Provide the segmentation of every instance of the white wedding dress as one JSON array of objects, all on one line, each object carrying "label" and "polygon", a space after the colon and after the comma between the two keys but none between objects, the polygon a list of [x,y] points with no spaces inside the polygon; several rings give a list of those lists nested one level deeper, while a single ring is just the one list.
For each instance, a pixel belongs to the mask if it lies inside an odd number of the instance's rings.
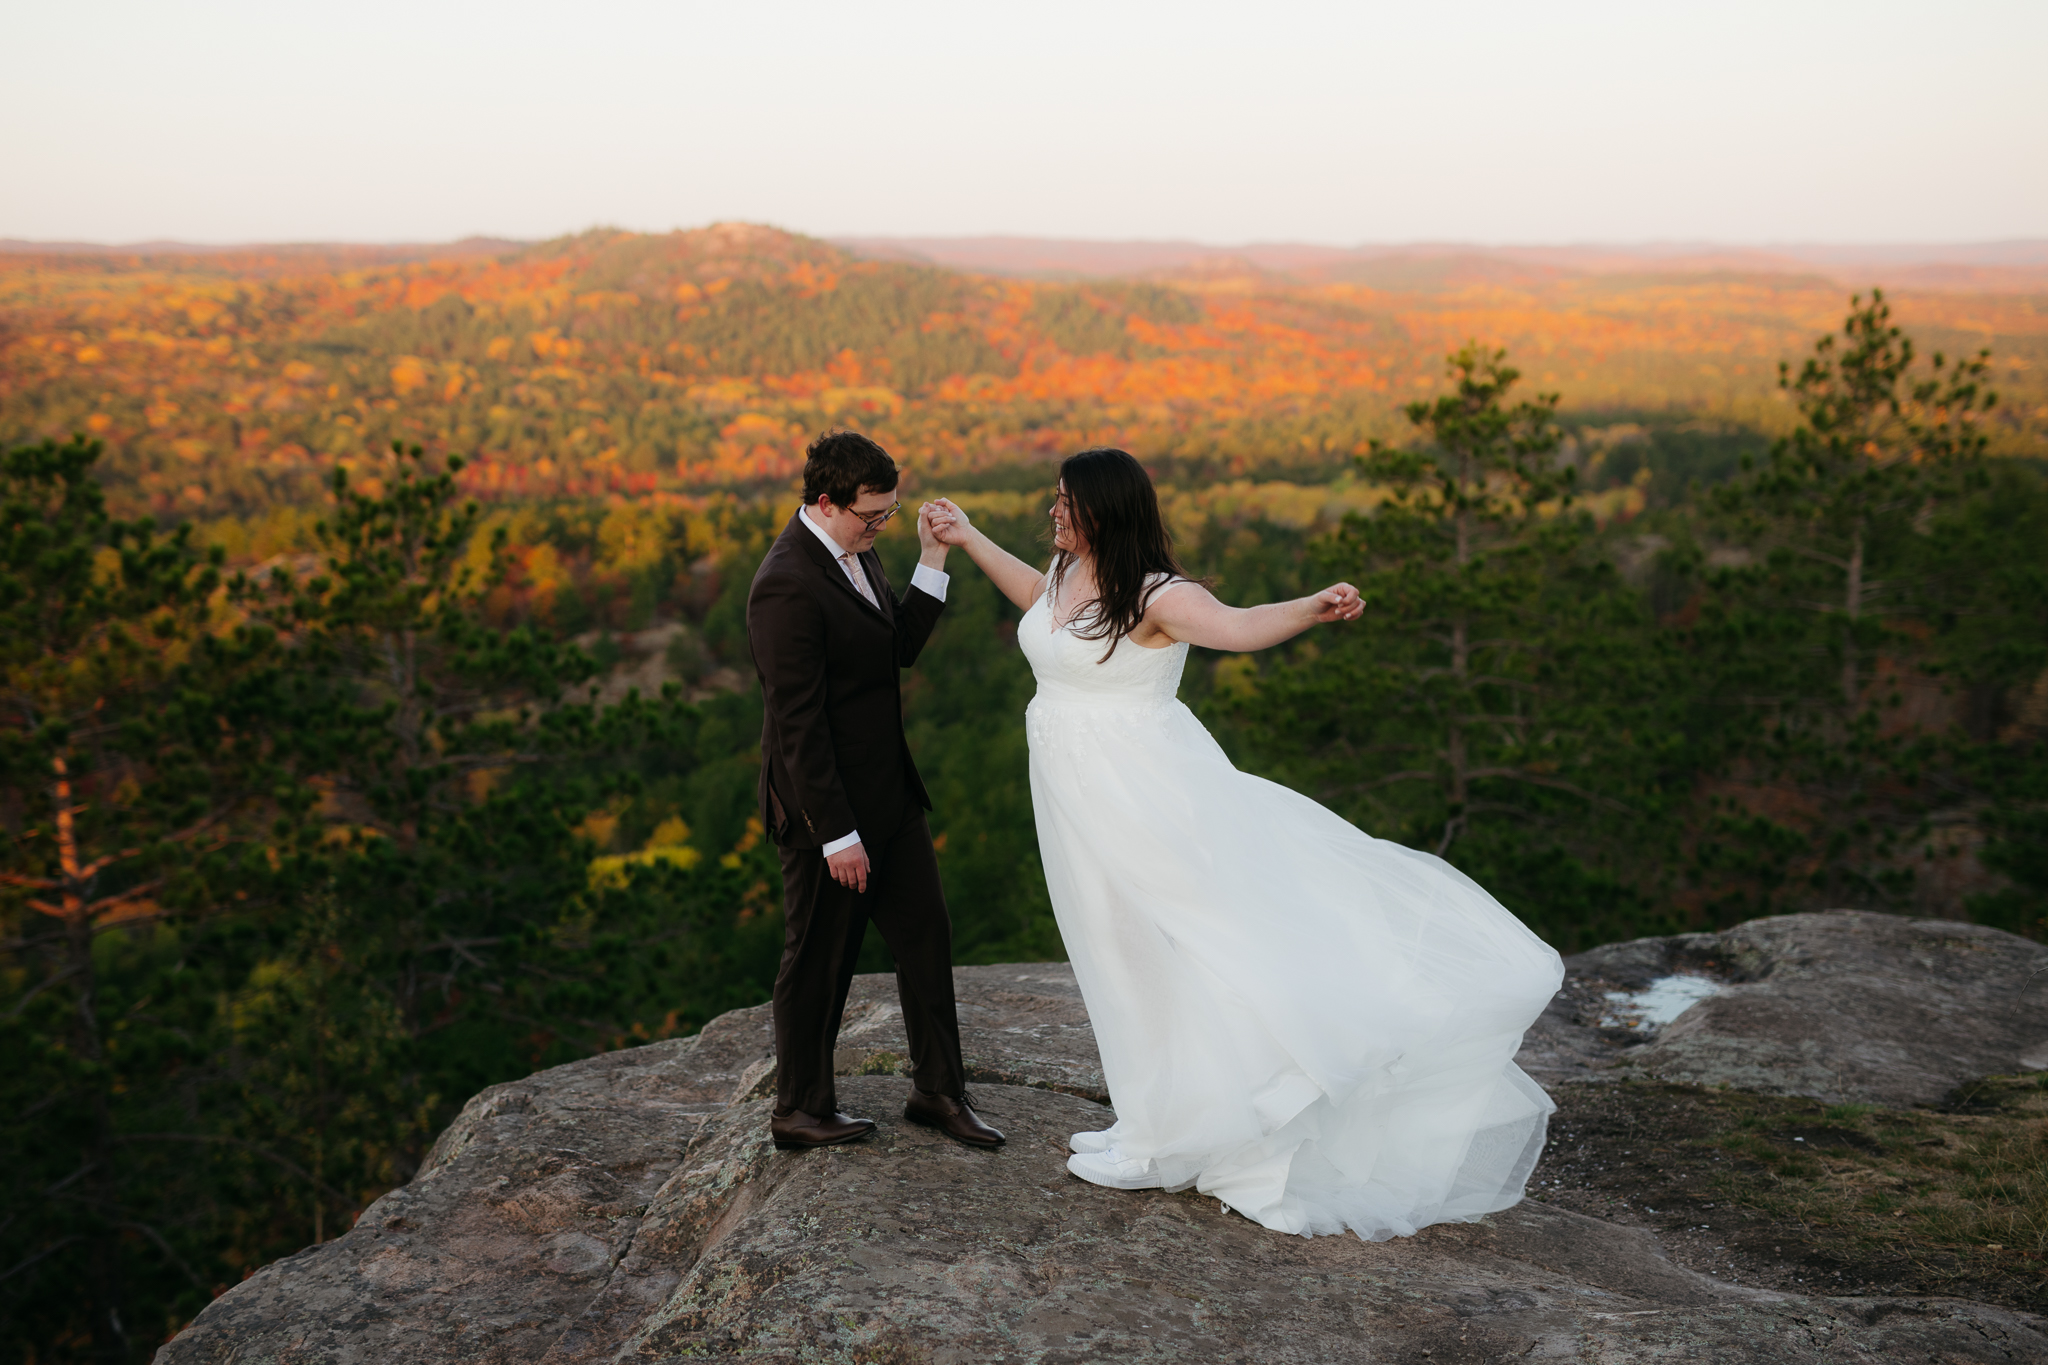
[{"label": "white wedding dress", "polygon": [[1101,664],[1105,645],[1056,627],[1049,590],[1025,614],[1017,635],[1039,685],[1026,713],[1033,801],[1050,899],[1096,1034],[1116,1121],[1096,1145],[1139,1185],[1198,1189],[1271,1229],[1305,1235],[1350,1230],[1377,1241],[1446,1221],[1469,1221],[1517,1203],[1542,1149],[1552,1101],[1513,1061],[1522,1035],[1562,983],[1561,959],[1480,886],[1440,858],[1372,837],[1297,792],[1239,771],[1176,694],[1188,646],[1148,649],[1125,641]]}]

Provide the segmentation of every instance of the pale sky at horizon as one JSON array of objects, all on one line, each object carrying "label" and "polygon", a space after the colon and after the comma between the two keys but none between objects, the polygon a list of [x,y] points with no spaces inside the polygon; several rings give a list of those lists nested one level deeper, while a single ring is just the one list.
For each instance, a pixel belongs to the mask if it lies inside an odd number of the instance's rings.
[{"label": "pale sky at horizon", "polygon": [[540,239],[602,223],[649,231],[740,218],[826,236],[1004,234],[1213,242],[1959,242],[2048,236],[2048,2],[1965,0],[1941,7],[1885,1],[1673,3],[1269,4],[790,5],[454,3],[293,4],[5,0],[0,39],[12,59],[0,119],[0,237],[102,241],[439,241],[474,234]]}]

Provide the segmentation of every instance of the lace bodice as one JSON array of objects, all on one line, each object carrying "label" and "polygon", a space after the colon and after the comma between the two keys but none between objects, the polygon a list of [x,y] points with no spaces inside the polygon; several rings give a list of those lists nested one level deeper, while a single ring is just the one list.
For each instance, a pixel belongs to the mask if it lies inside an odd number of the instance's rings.
[{"label": "lace bodice", "polygon": [[[1162,648],[1145,648],[1125,639],[1106,662],[1100,662],[1108,641],[1081,639],[1064,625],[1056,626],[1057,608],[1050,583],[1019,623],[1018,640],[1038,682],[1038,700],[1072,704],[1122,705],[1168,703],[1175,698],[1188,653],[1186,643],[1175,643]],[[1174,586],[1159,574],[1153,596]]]}]

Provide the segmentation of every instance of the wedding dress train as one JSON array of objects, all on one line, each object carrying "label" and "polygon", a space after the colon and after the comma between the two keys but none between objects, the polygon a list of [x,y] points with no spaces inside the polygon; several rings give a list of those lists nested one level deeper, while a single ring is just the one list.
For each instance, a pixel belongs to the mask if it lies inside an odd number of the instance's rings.
[{"label": "wedding dress train", "polygon": [[1442,1221],[1468,1221],[1516,1203],[1542,1149],[1552,1102],[1513,1062],[1522,1035],[1562,983],[1561,960],[1480,886],[1439,858],[1371,837],[1297,792],[1237,770],[1176,694],[1188,646],[1147,649],[1126,641],[1102,664],[1104,645],[1056,626],[1048,591],[1027,611],[1017,634],[1039,684],[1027,712],[1031,789],[1051,902],[1095,1031],[1117,1122],[1095,1141],[1122,1184],[1199,1189],[1271,1229],[1304,1235],[1345,1230],[1378,1241]]}]

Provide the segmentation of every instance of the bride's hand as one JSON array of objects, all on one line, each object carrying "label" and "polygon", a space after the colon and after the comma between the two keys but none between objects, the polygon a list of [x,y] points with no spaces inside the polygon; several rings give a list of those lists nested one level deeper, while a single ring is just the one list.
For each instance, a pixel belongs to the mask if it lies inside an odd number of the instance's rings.
[{"label": "bride's hand", "polygon": [[1331,623],[1356,620],[1363,614],[1364,600],[1356,588],[1348,583],[1338,583],[1311,598],[1317,623]]},{"label": "bride's hand", "polygon": [[972,529],[968,516],[955,504],[945,498],[938,498],[924,504],[921,512],[928,510],[933,535],[942,544],[954,547],[965,546]]}]

